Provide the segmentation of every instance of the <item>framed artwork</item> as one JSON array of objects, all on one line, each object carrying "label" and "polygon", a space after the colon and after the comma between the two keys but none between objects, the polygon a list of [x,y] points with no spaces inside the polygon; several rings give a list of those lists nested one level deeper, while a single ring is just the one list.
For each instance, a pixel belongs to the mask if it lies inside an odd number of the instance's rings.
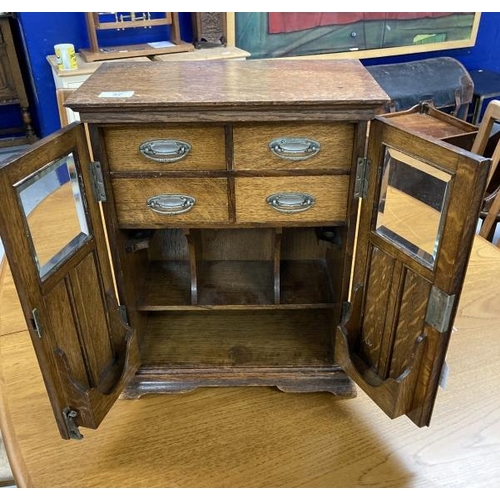
[{"label": "framed artwork", "polygon": [[295,13],[291,12],[279,13],[275,12],[269,13],[238,12],[228,14],[228,43],[251,53],[252,58],[294,57],[301,56],[317,57],[364,58],[386,56],[467,47],[475,44],[480,17],[480,13],[468,12],[443,12],[365,13],[361,12],[355,13],[342,12],[338,13]]}]

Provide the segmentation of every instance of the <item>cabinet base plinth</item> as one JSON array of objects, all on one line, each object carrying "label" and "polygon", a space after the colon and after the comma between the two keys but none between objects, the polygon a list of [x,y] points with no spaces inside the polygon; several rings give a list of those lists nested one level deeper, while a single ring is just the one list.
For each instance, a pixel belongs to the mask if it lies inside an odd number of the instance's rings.
[{"label": "cabinet base plinth", "polygon": [[327,370],[323,369],[319,370],[311,369],[300,370],[294,369],[249,369],[245,370],[187,369],[183,370],[177,369],[168,371],[151,369],[141,369],[136,376],[125,389],[121,395],[121,399],[137,399],[146,394],[163,394],[187,392],[203,387],[269,386],[273,386],[284,392],[296,393],[319,392],[331,392],[335,397],[352,398],[356,396],[356,386],[344,372],[337,369]]}]

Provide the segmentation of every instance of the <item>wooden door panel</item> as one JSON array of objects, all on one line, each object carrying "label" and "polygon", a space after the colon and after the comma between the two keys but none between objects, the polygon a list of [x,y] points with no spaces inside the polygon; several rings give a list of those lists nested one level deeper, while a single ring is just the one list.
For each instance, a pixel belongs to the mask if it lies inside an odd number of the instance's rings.
[{"label": "wooden door panel", "polygon": [[385,319],[385,315],[380,314],[380,310],[387,310],[392,282],[392,278],[394,267],[394,259],[379,249],[374,248],[371,253],[371,267],[372,271],[368,283],[368,288],[370,292],[367,296],[363,321],[363,328],[360,349],[364,359],[373,366],[377,367],[379,363],[380,353],[382,346],[382,337],[378,333],[384,330]]},{"label": "wooden door panel", "polygon": [[336,335],[336,357],[348,374],[392,418],[405,414],[421,427],[429,423],[474,235],[490,161],[426,136],[404,130],[388,116],[376,118],[371,128],[369,147],[370,172],[368,193],[362,205],[353,281],[352,301]]},{"label": "wooden door panel", "polygon": [[[373,368],[380,377],[387,377],[396,378],[402,374],[406,368],[418,338],[422,331],[431,286],[429,282],[378,248],[372,247],[369,266],[370,274],[368,281],[363,319],[360,338],[359,353],[362,359]],[[380,312],[386,310],[386,315]]]},{"label": "wooden door panel", "polygon": [[69,288],[68,292],[72,294],[73,309],[81,339],[81,344],[84,348],[84,355],[91,379],[92,386],[98,386],[103,374],[106,370],[109,363],[113,358],[113,350],[109,335],[109,326],[106,321],[105,306],[102,295],[102,288],[99,281],[98,272],[93,254],[88,254],[69,274]]},{"label": "wooden door panel", "polygon": [[89,376],[85,365],[82,361],[81,345],[77,325],[74,319],[74,312],[68,290],[68,284],[65,280],[61,280],[46,296],[45,304],[48,316],[48,320],[51,324],[55,339],[56,344],[62,352],[66,353],[67,360],[76,382],[83,387],[90,387]]},{"label": "wooden door panel", "polygon": [[[39,142],[20,157],[0,168],[0,195],[3,203],[0,209],[0,229],[6,252],[59,429],[63,438],[81,438],[78,426],[96,428],[139,366],[138,348],[135,333],[124,321],[123,310],[117,303],[99,207],[91,194],[88,149],[82,124],[74,124]],[[53,199],[64,209],[57,213],[43,210]],[[57,217],[71,221],[71,231],[60,231]],[[43,202],[31,208],[32,199],[45,196]]]},{"label": "wooden door panel", "polygon": [[431,285],[427,280],[411,270],[403,267],[400,280],[401,286],[398,295],[398,300],[400,305],[396,308],[398,312],[397,320],[391,332],[391,339],[388,343],[391,347],[390,363],[381,374],[393,378],[399,377],[408,367],[408,361],[411,357],[420,336],[423,330]]}]

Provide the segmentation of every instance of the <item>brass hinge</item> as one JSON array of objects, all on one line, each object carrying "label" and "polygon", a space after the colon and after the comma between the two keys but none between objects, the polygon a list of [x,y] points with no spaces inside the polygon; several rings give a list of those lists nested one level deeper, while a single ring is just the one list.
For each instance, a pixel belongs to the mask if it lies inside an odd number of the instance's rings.
[{"label": "brass hinge", "polygon": [[96,201],[99,202],[103,202],[107,201],[103,177],[100,162],[90,162],[89,166],[91,177],[93,193]]},{"label": "brass hinge", "polygon": [[431,326],[435,328],[440,333],[445,333],[450,328],[450,322],[456,296],[447,294],[435,286],[433,286],[431,292],[427,308],[425,321]]},{"label": "brass hinge", "polygon": [[63,417],[69,434],[70,439],[80,440],[84,437],[80,432],[77,425],[75,420],[78,415],[77,411],[74,410],[68,407],[62,410]]},{"label": "brass hinge", "polygon": [[370,161],[365,157],[359,157],[357,161],[356,174],[354,196],[357,199],[362,198],[366,198],[367,193],[368,189],[368,176],[370,165]]}]

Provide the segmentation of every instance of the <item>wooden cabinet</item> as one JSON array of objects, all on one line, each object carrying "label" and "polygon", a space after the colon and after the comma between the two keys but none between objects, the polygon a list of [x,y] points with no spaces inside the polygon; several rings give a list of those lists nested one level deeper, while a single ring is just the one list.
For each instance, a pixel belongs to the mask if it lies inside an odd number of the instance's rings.
[{"label": "wooden cabinet", "polygon": [[[419,427],[429,423],[482,198],[489,161],[456,146],[476,128],[428,107],[376,118],[376,111],[388,98],[358,61],[276,61],[103,65],[66,102],[88,124],[94,158],[90,160],[82,124],[70,125],[0,170],[0,190],[5,203],[0,220],[3,239],[62,437],[80,437],[78,426],[96,428],[118,396],[133,398],[149,393],[185,391],[202,386],[273,385],[285,391],[328,391],[339,397],[355,397],[355,382],[392,418],[406,413]],[[72,196],[74,209],[75,230],[64,247],[48,255],[38,255],[36,230],[22,212],[23,198],[32,186],[56,172],[56,195]]]},{"label": "wooden cabinet", "polygon": [[[8,146],[19,144],[34,142],[37,138],[31,122],[31,116],[29,108],[29,103],[15,47],[10,24],[10,17],[0,14],[0,107],[14,105],[19,106],[23,124],[23,126],[18,128],[0,129],[0,135],[7,135],[15,137],[0,140],[0,147],[3,145]],[[24,137],[16,137],[21,133]]]}]

